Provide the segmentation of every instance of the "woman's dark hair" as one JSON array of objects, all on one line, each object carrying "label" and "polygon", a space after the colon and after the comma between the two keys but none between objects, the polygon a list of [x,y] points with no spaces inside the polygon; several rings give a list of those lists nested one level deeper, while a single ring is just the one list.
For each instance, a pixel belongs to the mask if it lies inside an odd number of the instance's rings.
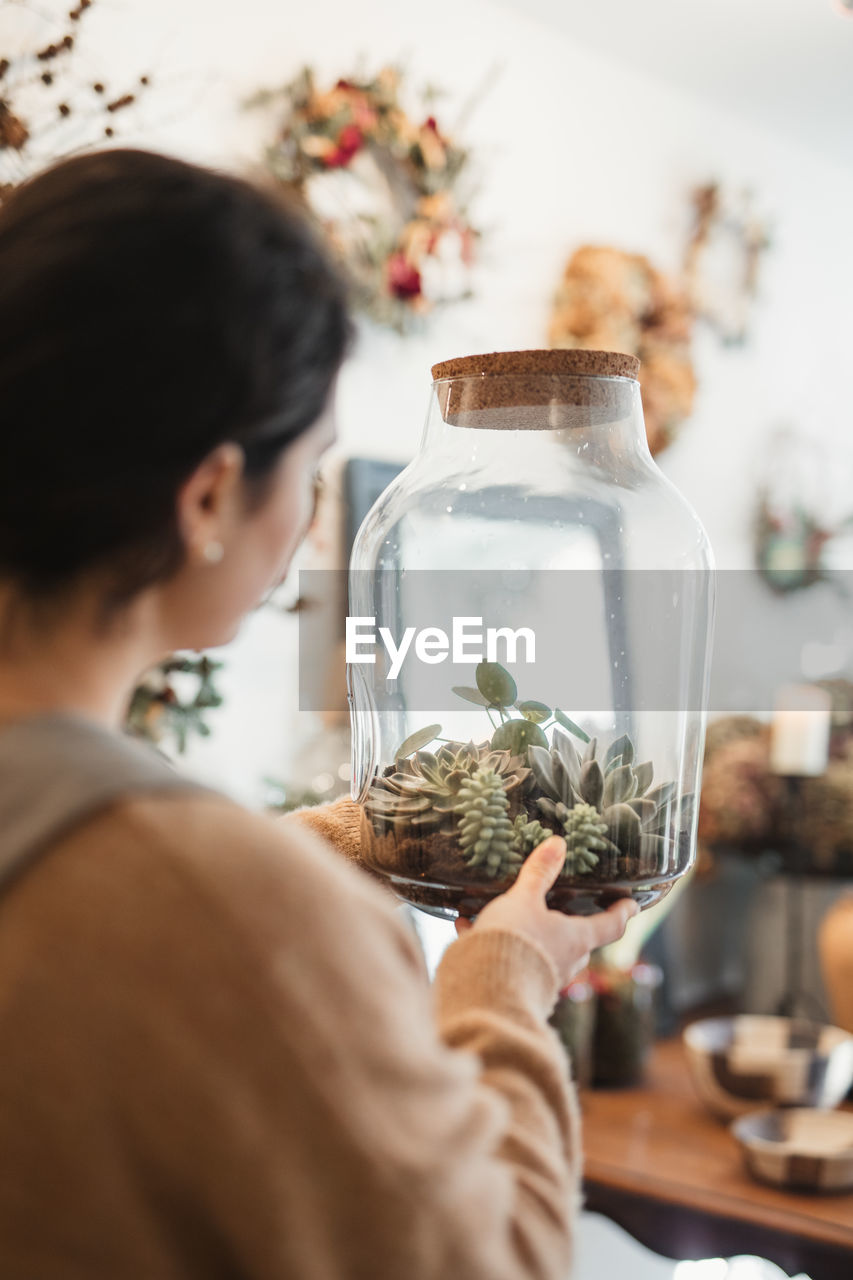
[{"label": "woman's dark hair", "polygon": [[0,576],[13,580],[28,598],[48,598],[91,568],[105,566],[115,581],[115,598],[123,600],[177,570],[185,554],[175,517],[179,486],[211,450],[227,440],[243,446],[250,491],[262,492],[263,480],[286,446],[318,419],[348,345],[350,329],[342,283],[297,209],[241,180],[144,151],[114,150],[68,160],[19,187],[0,208]]}]

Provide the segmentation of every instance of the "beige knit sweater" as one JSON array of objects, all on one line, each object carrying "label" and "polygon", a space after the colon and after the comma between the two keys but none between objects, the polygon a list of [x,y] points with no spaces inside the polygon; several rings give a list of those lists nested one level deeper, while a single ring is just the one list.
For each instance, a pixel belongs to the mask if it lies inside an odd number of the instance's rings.
[{"label": "beige knit sweater", "polygon": [[555,974],[548,958],[521,935],[475,931],[450,946],[431,990],[415,943],[388,896],[305,828],[313,826],[356,855],[361,813],[348,803],[274,823],[207,793],[155,795],[121,801],[67,834],[0,897],[0,1276],[5,1280],[509,1280],[566,1277],[578,1171],[574,1102],[563,1053],[545,1021],[556,994]]}]

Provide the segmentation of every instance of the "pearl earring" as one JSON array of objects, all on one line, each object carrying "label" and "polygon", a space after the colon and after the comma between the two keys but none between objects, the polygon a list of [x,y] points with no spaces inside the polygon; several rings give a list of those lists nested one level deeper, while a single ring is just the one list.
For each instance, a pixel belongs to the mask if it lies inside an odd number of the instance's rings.
[{"label": "pearl earring", "polygon": [[206,562],[212,565],[220,563],[223,560],[225,552],[222,543],[216,540],[212,540],[206,544],[203,550],[203,556]]}]

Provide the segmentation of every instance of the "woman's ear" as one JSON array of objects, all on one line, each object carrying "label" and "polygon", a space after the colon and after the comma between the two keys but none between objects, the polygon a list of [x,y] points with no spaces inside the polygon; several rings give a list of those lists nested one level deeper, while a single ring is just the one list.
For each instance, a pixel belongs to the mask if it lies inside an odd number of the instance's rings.
[{"label": "woman's ear", "polygon": [[227,442],[217,447],[200,463],[178,492],[176,506],[179,529],[188,553],[202,559],[211,559],[208,549],[212,547],[224,548],[238,520],[241,509],[241,489],[245,460],[244,452],[238,444]]}]

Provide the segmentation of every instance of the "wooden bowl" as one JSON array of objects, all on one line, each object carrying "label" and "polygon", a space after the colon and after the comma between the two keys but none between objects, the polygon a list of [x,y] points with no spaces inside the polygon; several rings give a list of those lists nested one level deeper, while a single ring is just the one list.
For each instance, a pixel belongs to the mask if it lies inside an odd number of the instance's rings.
[{"label": "wooden bowl", "polygon": [[840,1104],[853,1082],[853,1036],[837,1027],[788,1018],[744,1015],[736,1017],[707,1019],[688,1025],[683,1034],[688,1062],[696,1090],[709,1109],[724,1118],[732,1118],[756,1109],[756,1105],[831,1108]]},{"label": "wooden bowl", "polygon": [[760,1110],[741,1117],[732,1124],[732,1132],[741,1147],[749,1173],[759,1181],[802,1191],[842,1192],[853,1188],[853,1113],[806,1108]]}]

